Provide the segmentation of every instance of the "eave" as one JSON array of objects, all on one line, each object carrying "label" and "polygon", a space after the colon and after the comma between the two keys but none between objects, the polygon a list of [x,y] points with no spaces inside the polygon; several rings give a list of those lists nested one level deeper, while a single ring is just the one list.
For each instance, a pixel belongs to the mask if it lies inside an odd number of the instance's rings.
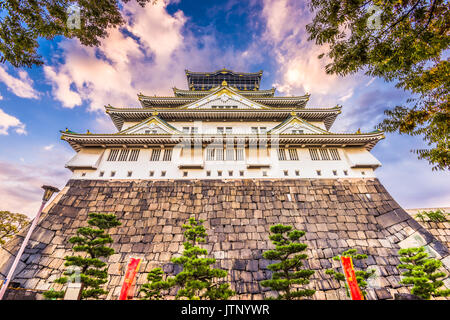
[{"label": "eave", "polygon": [[[181,108],[189,104],[193,103],[207,95],[202,96],[198,97],[169,97],[147,96],[139,94],[138,99],[143,108],[148,107],[157,108],[161,107],[172,108]],[[263,97],[247,95],[242,95],[254,102],[259,103],[265,105],[269,107],[277,108],[284,107],[296,107],[301,108],[305,107],[309,99],[310,95],[307,94],[302,96],[284,97]],[[208,94],[211,94],[211,91],[207,91]],[[242,94],[238,90],[237,93]]]},{"label": "eave", "polygon": [[[276,89],[274,88],[266,90],[240,90],[236,88],[233,89],[238,90],[239,94],[240,94],[247,97],[273,97],[275,93]],[[173,90],[175,97],[193,97],[200,98],[206,96],[213,90],[207,91],[189,90],[179,89],[175,87]]]},{"label": "eave", "polygon": [[[110,106],[105,106],[106,112],[111,118],[116,128],[120,131],[125,121],[132,122],[137,122],[142,121],[150,117],[156,113],[162,119],[168,121],[191,120],[204,120],[208,121],[221,120],[250,120],[283,121],[292,115],[293,109],[269,109],[262,110],[246,109],[228,110],[206,109],[183,109],[181,110],[169,108],[161,108],[157,109],[151,108],[117,108]],[[341,112],[341,106],[326,109],[318,108],[299,109],[294,111],[297,116],[309,121],[323,121],[327,130],[329,130],[337,117]]]},{"label": "eave", "polygon": [[162,134],[79,134],[62,132],[61,139],[67,141],[77,153],[81,148],[86,147],[148,147],[149,145],[176,144],[188,140],[194,142],[210,143],[214,141],[220,141],[221,139],[245,143],[259,141],[270,144],[275,143],[282,145],[318,146],[318,147],[331,146],[360,146],[364,147],[369,151],[374,147],[379,140],[384,139],[383,132],[360,134],[337,134],[333,133],[325,134],[291,134],[269,135],[235,134],[229,135],[207,134],[182,134],[178,135]]}]

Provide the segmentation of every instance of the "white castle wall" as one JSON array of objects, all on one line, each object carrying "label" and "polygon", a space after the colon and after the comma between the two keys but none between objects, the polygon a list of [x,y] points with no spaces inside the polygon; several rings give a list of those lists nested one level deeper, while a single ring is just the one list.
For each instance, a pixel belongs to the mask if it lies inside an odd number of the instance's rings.
[{"label": "white castle wall", "polygon": [[[196,159],[180,156],[181,148],[174,148],[171,161],[150,161],[151,150],[142,148],[137,161],[107,161],[110,149],[102,149],[96,148],[90,152],[79,152],[68,164],[80,163],[85,164],[88,160],[90,164],[95,162],[97,166],[90,169],[83,167],[72,167],[73,173],[73,179],[211,179],[276,178],[366,178],[375,178],[373,167],[381,164],[364,148],[338,148],[339,155],[341,160],[311,160],[308,148],[297,148],[299,160],[279,161],[277,150],[269,148],[268,159],[259,159],[266,163],[270,164],[270,167],[256,168],[248,168],[249,163],[258,163],[258,158],[251,157],[247,149],[244,161],[207,161],[205,148]],[[180,169],[178,166],[200,162],[203,164],[203,168],[189,169]],[[97,152],[99,161],[93,161],[91,152]],[[359,158],[360,164],[353,162]],[[217,173],[222,170],[222,177]],[[150,171],[153,171],[153,177],[150,176]],[[284,172],[286,169],[288,173],[287,177]],[[165,176],[160,175],[165,170]],[[116,172],[113,178],[111,172]],[[228,175],[231,170],[233,175]],[[186,171],[188,176],[183,176]],[[210,170],[210,176],[206,175]],[[242,170],[243,176],[239,175]],[[320,175],[316,172],[320,170]]]}]

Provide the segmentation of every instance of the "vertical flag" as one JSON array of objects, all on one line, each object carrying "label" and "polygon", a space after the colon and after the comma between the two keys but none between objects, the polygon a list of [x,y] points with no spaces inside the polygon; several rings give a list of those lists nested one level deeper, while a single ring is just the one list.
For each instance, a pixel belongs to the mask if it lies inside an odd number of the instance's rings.
[{"label": "vertical flag", "polygon": [[353,267],[352,258],[350,257],[341,256],[341,260],[345,276],[351,296],[352,300],[364,300],[364,297],[358,285],[354,269]]},{"label": "vertical flag", "polygon": [[124,281],[121,290],[119,297],[119,300],[127,300],[130,289],[132,287],[133,281],[134,281],[138,270],[140,266],[141,260],[140,258],[130,258],[130,261],[127,268]]}]

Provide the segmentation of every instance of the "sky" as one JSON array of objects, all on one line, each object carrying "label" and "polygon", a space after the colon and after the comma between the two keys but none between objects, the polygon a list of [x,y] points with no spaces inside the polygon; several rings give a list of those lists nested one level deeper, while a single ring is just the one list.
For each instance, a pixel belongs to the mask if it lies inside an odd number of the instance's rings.
[{"label": "sky", "polygon": [[[365,76],[363,72],[344,77],[325,74],[326,59],[317,59],[318,54],[326,52],[327,48],[308,41],[305,27],[313,18],[305,2],[292,0],[206,1],[180,0],[160,1],[142,8],[132,0],[121,8],[127,23],[118,29],[112,29],[98,48],[82,46],[78,41],[58,37],[53,40],[40,40],[39,54],[44,58],[45,66],[17,70],[8,64],[0,64],[0,209],[34,216],[38,209],[42,193],[41,185],[48,184],[63,188],[72,173],[63,166],[76,153],[61,139],[59,130],[69,129],[76,132],[113,133],[115,129],[110,119],[104,112],[104,106],[110,104],[116,107],[140,107],[137,98],[138,93],[150,95],[172,95],[172,87],[187,88],[184,70],[201,71],[214,71],[225,67],[236,71],[251,72],[263,70],[261,89],[276,88],[279,96],[312,94],[307,107],[332,107],[342,105],[342,112],[331,129],[332,132],[371,132],[383,118],[383,111],[405,102],[409,94],[396,88],[394,83],[387,83],[380,79]],[[421,138],[387,133],[385,138],[371,151],[384,165],[376,170],[377,176],[397,202],[404,208],[450,207],[450,172],[433,171],[427,161],[419,160],[411,150],[426,147]]]}]

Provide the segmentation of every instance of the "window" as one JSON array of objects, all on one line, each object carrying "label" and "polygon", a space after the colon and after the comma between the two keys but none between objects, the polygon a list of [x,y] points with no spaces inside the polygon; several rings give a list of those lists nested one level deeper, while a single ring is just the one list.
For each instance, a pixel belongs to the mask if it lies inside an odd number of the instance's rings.
[{"label": "window", "polygon": [[206,160],[211,161],[215,159],[215,149],[213,148],[206,148]]},{"label": "window", "polygon": [[258,134],[258,127],[251,127],[251,133],[254,134]]},{"label": "window", "polygon": [[288,176],[288,170],[284,170],[283,173],[284,171],[284,176]]},{"label": "window", "polygon": [[160,156],[161,152],[161,149],[157,148],[159,149],[154,148],[156,149],[152,149],[152,151],[150,161],[159,161]]},{"label": "window", "polygon": [[230,161],[234,160],[235,150],[232,148],[227,148],[226,151],[226,160],[232,160]]},{"label": "window", "polygon": [[111,171],[111,172],[110,176],[113,177],[115,176],[116,172],[115,171]]},{"label": "window", "polygon": [[228,170],[228,175],[231,176],[233,176],[233,172],[231,169],[229,172]]},{"label": "window", "polygon": [[267,133],[267,127],[260,127],[260,133],[263,134]]},{"label": "window", "polygon": [[166,176],[166,171],[161,171],[161,176],[164,177]]},{"label": "window", "polygon": [[217,127],[217,133],[219,134],[223,134],[224,132],[224,127]]},{"label": "window", "polygon": [[302,130],[294,130],[296,129],[292,130],[292,133],[295,134],[302,134],[305,132]]},{"label": "window", "polygon": [[138,160],[139,152],[140,154],[140,149],[132,149],[130,155],[129,159],[127,160],[132,161],[136,161]]},{"label": "window", "polygon": [[243,161],[244,159],[244,149],[242,148],[237,148],[236,151],[236,161]]},{"label": "window", "polygon": [[321,176],[321,170],[318,170],[316,171],[318,176]]},{"label": "window", "polygon": [[198,127],[191,127],[191,133],[195,134],[198,133]]},{"label": "window", "polygon": [[343,172],[346,177],[348,175],[348,171],[346,170],[343,171]]},{"label": "window", "polygon": [[149,174],[150,177],[153,177],[154,175],[154,171],[150,171]]},{"label": "window", "polygon": [[189,127],[183,127],[182,130],[183,133],[189,133],[190,129]]},{"label": "window", "polygon": [[211,176],[211,171],[206,171],[206,176],[209,176],[207,177]]},{"label": "window", "polygon": [[244,171],[240,171],[239,174],[240,172],[240,176],[244,176]]},{"label": "window", "polygon": [[223,148],[216,148],[215,150],[216,158],[215,160],[219,161],[223,161],[224,159],[224,152]]},{"label": "window", "polygon": [[222,176],[222,171],[219,171],[217,172],[218,176]]},{"label": "window", "polygon": [[232,132],[232,127],[227,127],[226,126],[225,131],[227,134],[231,134]]},{"label": "window", "polygon": [[318,152],[318,149],[309,149],[310,154],[311,158],[311,160],[320,160]]},{"label": "window", "polygon": [[330,160],[330,157],[327,149],[319,149],[322,161],[323,160]]},{"label": "window", "polygon": [[278,160],[284,161],[285,159],[286,161],[286,154],[285,149],[281,148],[279,148],[278,151]]},{"label": "window", "polygon": [[297,154],[297,149],[288,149],[290,158],[290,160],[299,160],[298,153]]},{"label": "window", "polygon": [[331,156],[332,160],[341,160],[337,149],[329,149]]},{"label": "window", "polygon": [[263,171],[262,174],[263,176],[267,176],[267,171]]},{"label": "window", "polygon": [[298,176],[300,175],[300,171],[299,170],[295,170],[295,175]]},{"label": "window", "polygon": [[164,150],[164,154],[162,162],[163,161],[171,161],[173,148],[168,148]]},{"label": "window", "polygon": [[132,171],[128,171],[127,176],[127,177],[131,177],[132,175]]},{"label": "window", "polygon": [[119,149],[111,149],[109,155],[107,159],[107,161],[116,161],[119,151]]},{"label": "window", "polygon": [[129,149],[122,149],[120,152],[118,159],[118,161],[127,161],[128,155],[130,151]]},{"label": "window", "polygon": [[363,171],[360,173],[363,175],[365,175],[365,172]]},{"label": "window", "polygon": [[100,171],[99,176],[102,177],[104,176],[104,171]]},{"label": "window", "polygon": [[145,130],[144,133],[146,134],[150,134],[150,130]]},{"label": "window", "polygon": [[188,172],[186,171],[183,172],[183,177],[187,177],[188,176]]},{"label": "window", "polygon": [[337,176],[337,170],[334,170],[332,171],[334,176]]}]

